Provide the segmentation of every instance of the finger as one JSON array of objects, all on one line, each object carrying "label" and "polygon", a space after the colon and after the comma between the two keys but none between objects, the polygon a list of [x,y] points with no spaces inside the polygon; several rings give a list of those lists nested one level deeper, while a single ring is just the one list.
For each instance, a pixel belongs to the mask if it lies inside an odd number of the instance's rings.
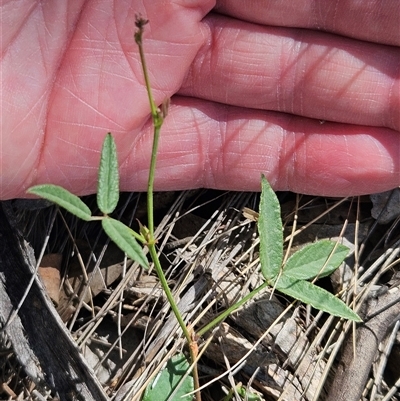
[{"label": "finger", "polygon": [[[187,98],[175,97],[168,116],[162,128],[156,172],[156,190],[172,190],[204,187],[235,190],[259,191],[261,173],[265,173],[276,190],[286,190],[317,195],[342,196],[372,193],[390,189],[400,184],[400,139],[397,133],[388,129],[354,126],[327,122],[322,124],[316,121],[281,113],[259,111],[233,107]],[[98,134],[99,141],[91,152],[81,157],[82,149],[70,145],[53,154],[46,149],[34,183],[50,182],[64,186],[75,193],[81,195],[95,192],[101,140]],[[152,127],[149,121],[139,133],[128,132],[116,134],[121,176],[121,189],[125,191],[146,191],[152,143]]]},{"label": "finger", "polygon": [[[316,195],[343,196],[366,194],[387,190],[400,185],[400,136],[390,129],[355,126],[327,122],[323,124],[316,121],[281,113],[256,111],[182,98],[175,98],[162,130],[156,177],[156,189],[161,190],[182,189],[203,187],[233,190],[256,191],[260,190],[260,177],[263,172],[276,190],[285,190]],[[122,185],[125,190],[146,190],[149,159],[151,151],[151,135],[143,135],[141,140],[137,142],[122,166]]]},{"label": "finger", "polygon": [[218,0],[215,10],[219,12],[239,19],[266,25],[305,28],[330,32],[358,39],[385,44],[400,46],[400,35],[399,31],[400,21],[400,5],[399,1],[383,0],[373,0],[367,1],[351,0],[336,2],[310,0],[296,1],[287,0],[281,1],[264,1],[261,8],[258,0],[252,0],[244,2],[240,0]]},{"label": "finger", "polygon": [[198,54],[179,93],[187,95],[238,106],[286,112],[308,117],[352,124],[379,126],[400,130],[400,53],[397,48],[357,41],[325,33],[294,29],[264,27],[218,16],[213,16],[206,19],[209,30],[208,39]]}]

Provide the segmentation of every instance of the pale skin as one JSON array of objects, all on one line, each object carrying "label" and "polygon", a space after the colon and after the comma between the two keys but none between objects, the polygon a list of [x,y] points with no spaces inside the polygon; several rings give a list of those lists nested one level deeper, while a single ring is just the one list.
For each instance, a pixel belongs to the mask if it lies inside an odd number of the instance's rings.
[{"label": "pale skin", "polygon": [[34,184],[51,183],[61,185],[79,195],[94,193],[101,145],[107,132],[112,132],[118,146],[122,191],[144,191],[146,187],[152,137],[151,119],[136,45],[133,38],[135,13],[139,12],[150,21],[145,30],[144,45],[154,97],[157,104],[171,97],[169,114],[162,129],[155,184],[155,190],[171,190],[203,187],[236,190],[259,191],[261,173],[265,174],[275,189],[318,195],[345,196],[379,192],[400,186],[400,2],[385,0],[300,1],[252,0],[194,0],[68,1],[61,2],[22,0],[1,5],[2,53],[1,66],[0,199],[26,197],[26,190]]}]

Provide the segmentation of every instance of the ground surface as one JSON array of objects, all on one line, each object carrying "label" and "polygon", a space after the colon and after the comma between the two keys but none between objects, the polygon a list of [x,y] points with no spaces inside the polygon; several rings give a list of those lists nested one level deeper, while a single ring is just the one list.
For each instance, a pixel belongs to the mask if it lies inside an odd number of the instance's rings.
[{"label": "ground surface", "polygon": [[[230,316],[218,329],[208,333],[198,341],[200,348],[208,344],[199,365],[201,384],[220,377],[202,391],[203,400],[218,400],[240,383],[263,400],[321,400],[327,397],[336,372],[345,364],[349,371],[341,376],[350,381],[351,387],[365,389],[364,399],[399,400],[400,337],[397,323],[372,318],[382,316],[386,299],[398,289],[398,273],[400,230],[396,213],[383,224],[377,224],[377,204],[371,218],[371,198],[331,199],[280,193],[280,200],[288,253],[317,239],[328,238],[340,241],[353,250],[345,265],[330,279],[321,280],[318,284],[333,292],[347,291],[349,301],[356,298],[356,307],[363,304],[365,308],[360,310],[371,323],[369,331],[383,333],[378,344],[359,333],[362,347],[358,352],[357,371],[366,370],[366,383],[355,373],[350,372],[353,359],[340,352],[351,340],[352,325],[298,304],[290,305],[290,300],[279,294],[266,293],[249,302],[244,308]],[[148,273],[126,260],[121,252],[107,240],[96,223],[82,223],[65,213],[59,214],[54,207],[28,211],[24,205],[14,204],[26,235],[38,256],[49,233],[43,266],[59,268],[43,270],[51,278],[43,278],[47,285],[55,287],[51,296],[63,321],[110,398],[122,401],[139,396],[148,379],[165,364],[164,357],[185,350],[181,334],[167,307],[154,272]],[[199,190],[158,194],[156,198],[158,246],[167,277],[186,319],[199,329],[260,283],[256,222],[259,194]],[[20,370],[20,365],[9,340],[3,336],[1,359],[3,389],[0,399],[30,399],[51,400],[55,393],[34,385]],[[117,214],[124,223],[136,225],[136,219],[146,223],[144,195],[123,194]],[[89,197],[85,200],[93,207],[94,199]],[[371,360],[362,350],[371,350]],[[233,392],[232,399],[241,399],[237,393]],[[343,388],[348,384],[345,380],[340,383]]]}]

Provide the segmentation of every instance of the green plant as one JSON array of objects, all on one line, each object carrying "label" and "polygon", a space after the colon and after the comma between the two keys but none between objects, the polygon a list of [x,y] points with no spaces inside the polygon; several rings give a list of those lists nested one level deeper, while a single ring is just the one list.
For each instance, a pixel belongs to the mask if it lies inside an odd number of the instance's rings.
[{"label": "green plant", "polygon": [[325,277],[329,275],[341,265],[348,253],[348,248],[340,244],[325,239],[306,246],[292,255],[282,267],[283,247],[282,224],[280,216],[280,204],[275,194],[266,179],[262,175],[262,189],[258,225],[258,229],[260,237],[260,255],[261,271],[267,283],[279,291],[316,308],[336,316],[359,322],[362,321],[357,314],[342,301],[327,291],[309,282],[308,280]]},{"label": "green plant", "polygon": [[279,291],[316,308],[336,316],[357,322],[361,322],[360,317],[341,300],[329,292],[309,282],[309,280],[328,276],[340,266],[348,254],[348,248],[333,241],[322,240],[306,246],[295,253],[283,264],[283,230],[280,209],[280,205],[275,193],[264,176],[261,176],[261,196],[259,208],[258,230],[260,239],[260,257],[261,273],[266,281],[241,300],[230,307],[210,323],[197,332],[200,337],[261,291],[268,287],[272,287]]},{"label": "green plant", "polygon": [[236,399],[234,398],[235,392],[241,397],[241,399],[248,401],[261,401],[261,398],[256,394],[249,392],[240,382],[236,387],[235,389],[231,389],[227,395],[228,396],[224,397],[223,401],[230,401]]},{"label": "green plant", "polygon": [[[104,231],[129,257],[145,268],[148,268],[148,260],[141,246],[147,246],[157,274],[173,311],[178,321],[189,346],[191,363],[195,362],[197,355],[197,345],[194,340],[195,336],[191,328],[187,327],[178,309],[162,269],[156,250],[156,239],[154,235],[153,202],[153,187],[160,130],[167,113],[168,102],[164,102],[160,110],[155,104],[151,92],[142,43],[143,28],[147,21],[139,17],[136,21],[137,30],[135,38],[140,54],[154,128],[153,144],[149,174],[147,194],[148,227],[141,226],[139,233],[110,216],[117,206],[119,195],[119,179],[117,151],[112,135],[108,133],[105,138],[102,149],[98,176],[97,203],[102,216],[93,216],[90,210],[78,197],[61,187],[47,184],[31,187],[28,192],[54,202],[76,216],[86,221],[100,220]],[[258,227],[260,238],[260,254],[261,272],[266,281],[241,300],[222,313],[214,320],[196,333],[200,336],[215,326],[246,302],[267,287],[272,286],[277,290],[314,307],[340,317],[356,321],[361,321],[357,314],[344,303],[330,293],[307,281],[316,277],[323,277],[329,275],[342,263],[348,252],[345,246],[328,241],[319,241],[304,248],[290,257],[282,267],[283,253],[282,227],[279,200],[263,175]],[[181,357],[178,361],[173,360],[161,374],[162,380],[153,383],[144,396],[146,400],[161,400],[158,394],[170,394],[189,366]],[[194,364],[193,373],[194,387],[192,379],[184,380],[185,393],[199,387],[196,364]],[[198,391],[195,396],[200,400],[200,395]],[[176,370],[176,363],[182,368]],[[164,379],[167,375],[170,381]]]},{"label": "green plant", "polygon": [[146,389],[143,396],[142,401],[164,401],[171,399],[186,401],[190,401],[193,397],[185,395],[193,390],[193,378],[186,374],[189,368],[189,364],[184,354],[177,354],[168,361],[166,367],[161,370]]}]

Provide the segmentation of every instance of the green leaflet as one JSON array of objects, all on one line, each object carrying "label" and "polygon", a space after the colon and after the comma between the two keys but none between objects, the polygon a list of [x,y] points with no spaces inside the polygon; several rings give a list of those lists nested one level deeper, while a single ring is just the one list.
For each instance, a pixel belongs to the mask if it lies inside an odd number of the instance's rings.
[{"label": "green leaflet", "polygon": [[317,309],[330,313],[332,315],[344,318],[358,322],[362,321],[358,315],[342,301],[329,292],[305,280],[298,280],[282,275],[279,279],[276,285],[276,289],[285,294],[312,306]]},{"label": "green leaflet", "polygon": [[128,257],[137,262],[146,269],[148,268],[148,262],[142,248],[138,243],[134,237],[131,229],[124,224],[117,220],[113,219],[109,217],[107,217],[102,220],[102,226],[105,232],[120,249],[128,255]]},{"label": "green leaflet", "polygon": [[[242,400],[251,401],[262,401],[260,396],[254,393],[252,393],[244,386],[240,384],[236,386],[236,390],[239,395],[244,399]],[[231,390],[227,397],[225,397],[224,401],[227,400],[234,400],[235,398],[234,392],[235,391]]]},{"label": "green leaflet", "polygon": [[[189,364],[183,354],[179,354],[174,356],[167,362],[167,366],[157,375],[146,389],[142,401],[164,401],[168,399],[179,383],[182,378],[186,373],[189,368]],[[181,397],[194,390],[193,378],[189,375],[183,380],[183,383],[174,395],[172,399],[175,400],[189,401],[193,400],[193,396]]]},{"label": "green leaflet", "polygon": [[279,200],[263,175],[262,178],[262,189],[258,225],[260,240],[260,255],[261,271],[267,283],[274,286],[278,290],[298,300],[311,305],[317,309],[327,312],[333,315],[359,322],[362,319],[343,302],[327,291],[307,281],[316,277],[324,277],[330,275],[343,261],[348,253],[348,248],[342,245],[327,240],[323,240],[306,246],[291,256],[283,267],[281,266],[283,255],[283,239]]},{"label": "green leaflet", "polygon": [[[322,240],[317,242],[310,244],[299,250],[290,257],[284,267],[284,274],[285,276],[300,280],[308,280],[313,279],[316,277],[323,277],[328,276],[336,270],[347,256],[349,249],[339,243],[336,247],[336,243],[328,240]],[[335,248],[335,252],[331,255],[331,254]]]},{"label": "green leaflet", "polygon": [[91,211],[83,201],[78,197],[67,190],[59,186],[50,184],[45,184],[43,185],[39,185],[29,188],[27,192],[33,194],[37,195],[43,198],[55,203],[61,207],[62,207],[79,218],[88,222],[91,218]]},{"label": "green leaflet", "polygon": [[103,144],[98,175],[97,200],[98,208],[105,214],[109,214],[113,212],[117,205],[119,197],[119,177],[117,153],[115,142],[111,134],[108,133],[103,143]]},{"label": "green leaflet", "polygon": [[278,275],[282,263],[283,251],[283,237],[280,210],[280,205],[275,193],[264,176],[262,176],[262,190],[259,211],[258,230],[260,238],[260,254],[261,270],[264,277],[267,281],[271,280]]}]

